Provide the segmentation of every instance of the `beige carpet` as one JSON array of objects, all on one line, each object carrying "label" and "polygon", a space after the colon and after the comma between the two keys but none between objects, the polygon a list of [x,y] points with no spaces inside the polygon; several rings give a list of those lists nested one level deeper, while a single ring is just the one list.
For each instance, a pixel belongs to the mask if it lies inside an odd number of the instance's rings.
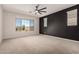
[{"label": "beige carpet", "polygon": [[42,54],[46,53],[44,54],[50,53],[48,54],[53,53],[54,54],[55,53],[59,54],[66,53],[79,53],[79,42],[78,41],[74,41],[66,39],[56,37],[52,36],[44,35],[35,35],[37,36],[32,36],[20,38],[13,39],[3,40],[3,41],[0,46],[0,53],[34,53],[38,54],[36,53],[41,54],[42,52]]}]

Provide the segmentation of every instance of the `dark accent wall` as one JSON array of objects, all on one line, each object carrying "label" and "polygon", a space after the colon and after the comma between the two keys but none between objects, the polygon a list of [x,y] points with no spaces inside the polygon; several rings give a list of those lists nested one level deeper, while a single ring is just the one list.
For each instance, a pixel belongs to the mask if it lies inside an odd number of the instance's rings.
[{"label": "dark accent wall", "polygon": [[[39,30],[40,34],[44,34],[54,36],[65,38],[71,39],[74,40],[79,40],[79,9],[79,5],[75,5],[75,6],[62,10],[52,14],[45,16],[40,18],[40,32]],[[77,12],[78,18],[77,16],[78,25],[76,26],[67,26],[67,13],[66,12],[74,9],[77,9],[78,11]],[[46,29],[45,27],[44,29],[44,23],[43,18],[44,18],[47,17],[48,18],[47,23],[48,24]]]}]

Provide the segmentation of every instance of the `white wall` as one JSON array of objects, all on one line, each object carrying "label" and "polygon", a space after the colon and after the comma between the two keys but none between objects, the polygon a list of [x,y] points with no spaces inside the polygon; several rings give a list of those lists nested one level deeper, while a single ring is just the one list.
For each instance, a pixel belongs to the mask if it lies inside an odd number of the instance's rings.
[{"label": "white wall", "polygon": [[0,43],[2,40],[2,6],[0,4]]},{"label": "white wall", "polygon": [[[13,38],[21,37],[30,35],[39,34],[39,19],[35,17],[26,15],[25,14],[21,14],[7,11],[4,11],[4,13],[3,17],[4,15],[3,20],[3,37],[4,39]],[[21,18],[30,19],[34,19],[34,31],[28,32],[16,32],[16,18]]]}]

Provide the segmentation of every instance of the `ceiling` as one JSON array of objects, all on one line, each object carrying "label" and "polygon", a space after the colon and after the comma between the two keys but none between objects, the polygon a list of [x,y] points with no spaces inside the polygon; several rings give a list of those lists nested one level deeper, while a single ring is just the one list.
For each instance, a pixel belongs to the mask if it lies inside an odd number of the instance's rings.
[{"label": "ceiling", "polygon": [[64,9],[68,8],[72,6],[74,6],[74,4],[40,4],[39,9],[45,7],[47,7],[46,12],[47,10],[47,12],[40,15],[40,14],[35,15],[34,11],[35,9],[36,4],[3,4],[3,9],[9,11],[20,13],[26,14],[37,17],[42,17],[50,14]]}]

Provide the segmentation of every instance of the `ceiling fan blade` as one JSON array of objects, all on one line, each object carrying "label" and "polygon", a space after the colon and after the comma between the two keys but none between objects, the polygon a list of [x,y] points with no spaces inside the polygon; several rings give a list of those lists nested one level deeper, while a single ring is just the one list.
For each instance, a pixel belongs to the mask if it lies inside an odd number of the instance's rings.
[{"label": "ceiling fan blade", "polygon": [[39,11],[42,12],[46,13],[48,11]]},{"label": "ceiling fan blade", "polygon": [[38,10],[40,11],[48,8],[45,7],[40,9]]},{"label": "ceiling fan blade", "polygon": [[39,11],[38,12],[39,14],[43,14]]},{"label": "ceiling fan blade", "polygon": [[36,6],[36,10],[38,10],[39,4]]}]

